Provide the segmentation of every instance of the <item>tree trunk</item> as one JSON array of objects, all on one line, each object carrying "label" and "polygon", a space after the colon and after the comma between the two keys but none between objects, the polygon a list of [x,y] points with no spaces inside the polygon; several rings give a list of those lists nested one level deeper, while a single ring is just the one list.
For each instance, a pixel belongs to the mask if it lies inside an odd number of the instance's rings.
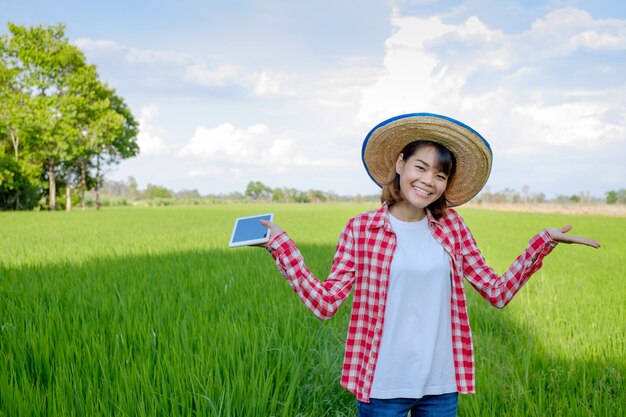
[{"label": "tree trunk", "polygon": [[54,159],[52,158],[47,161],[49,181],[49,210],[54,211],[56,208],[56,188],[54,168]]},{"label": "tree trunk", "polygon": [[100,198],[99,194],[100,182],[100,157],[101,156],[97,155],[97,165],[96,170],[97,168],[96,174],[95,191],[96,195],[95,204],[96,209],[99,210],[100,208]]},{"label": "tree trunk", "polygon": [[81,176],[81,208],[83,212],[85,209],[85,203],[86,181],[86,164],[84,160],[80,160],[82,161],[79,161]]},{"label": "tree trunk", "polygon": [[72,208],[71,195],[71,188],[68,184],[66,187],[66,210],[67,212],[71,212]]},{"label": "tree trunk", "polygon": [[11,139],[14,150],[14,152],[15,160],[18,161],[19,153],[19,137],[17,136],[12,128],[9,128],[9,135]]}]

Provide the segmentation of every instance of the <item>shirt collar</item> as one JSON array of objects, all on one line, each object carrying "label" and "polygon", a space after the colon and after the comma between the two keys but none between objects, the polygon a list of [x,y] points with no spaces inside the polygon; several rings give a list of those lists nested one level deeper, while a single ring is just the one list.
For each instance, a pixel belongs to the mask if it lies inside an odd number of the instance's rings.
[{"label": "shirt collar", "polygon": [[440,226],[440,224],[439,220],[434,217],[428,208],[425,209],[425,210],[428,221],[429,224],[432,225]]},{"label": "shirt collar", "polygon": [[368,225],[368,229],[374,229],[383,227],[388,221],[388,206],[385,202],[379,209],[374,212],[372,217]]},{"label": "shirt collar", "polygon": [[[369,229],[374,229],[384,227],[389,222],[388,217],[388,206],[385,202],[380,208],[375,211],[373,216],[368,226]],[[426,216],[427,216],[429,225],[433,225],[440,226],[439,220],[435,219],[434,217],[428,208],[425,208]]]}]

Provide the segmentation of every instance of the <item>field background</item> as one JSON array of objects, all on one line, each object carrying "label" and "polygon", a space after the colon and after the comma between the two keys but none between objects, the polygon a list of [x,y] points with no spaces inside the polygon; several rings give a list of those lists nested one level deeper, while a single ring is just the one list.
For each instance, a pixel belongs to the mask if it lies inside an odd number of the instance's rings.
[{"label": "field background", "polygon": [[[145,416],[355,416],[355,399],[340,387],[339,379],[350,301],[330,321],[320,322],[304,307],[277,271],[270,256],[261,248],[227,249],[233,220],[238,216],[271,211],[298,244],[310,268],[321,277],[326,277],[339,233],[349,217],[375,205],[328,205],[222,205],[195,207],[126,208],[67,213],[0,213],[0,416]],[[530,282],[503,312],[492,308],[468,285],[470,316],[475,341],[478,394],[460,397],[459,416],[626,416],[626,218],[487,211],[467,208],[459,210],[472,230],[488,262],[501,273],[522,250],[531,236],[543,227],[574,224],[573,233],[593,237],[604,245],[599,249],[560,244]]]}]

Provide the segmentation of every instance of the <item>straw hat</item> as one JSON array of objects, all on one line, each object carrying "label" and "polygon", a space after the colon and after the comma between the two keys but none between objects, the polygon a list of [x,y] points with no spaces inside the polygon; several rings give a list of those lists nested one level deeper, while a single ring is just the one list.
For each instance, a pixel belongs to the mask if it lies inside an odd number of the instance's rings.
[{"label": "straw hat", "polygon": [[444,195],[449,206],[457,206],[463,204],[472,198],[483,188],[490,174],[492,163],[492,151],[487,141],[477,132],[468,126],[452,118],[430,113],[414,113],[397,116],[384,121],[373,128],[365,138],[362,149],[362,159],[368,174],[377,185],[381,186],[392,181],[396,174],[395,165],[399,154],[404,147],[411,142],[421,140],[427,140],[440,143],[452,152],[456,160],[456,171],[453,177],[449,181]]}]

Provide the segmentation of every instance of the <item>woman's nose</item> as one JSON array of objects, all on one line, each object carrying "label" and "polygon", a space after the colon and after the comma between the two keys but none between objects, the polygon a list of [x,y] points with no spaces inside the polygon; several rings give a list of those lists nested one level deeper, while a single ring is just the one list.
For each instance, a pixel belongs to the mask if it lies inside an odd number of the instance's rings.
[{"label": "woman's nose", "polygon": [[432,185],[434,181],[434,174],[430,172],[427,171],[426,173],[425,171],[422,177],[422,180],[425,184]]}]

